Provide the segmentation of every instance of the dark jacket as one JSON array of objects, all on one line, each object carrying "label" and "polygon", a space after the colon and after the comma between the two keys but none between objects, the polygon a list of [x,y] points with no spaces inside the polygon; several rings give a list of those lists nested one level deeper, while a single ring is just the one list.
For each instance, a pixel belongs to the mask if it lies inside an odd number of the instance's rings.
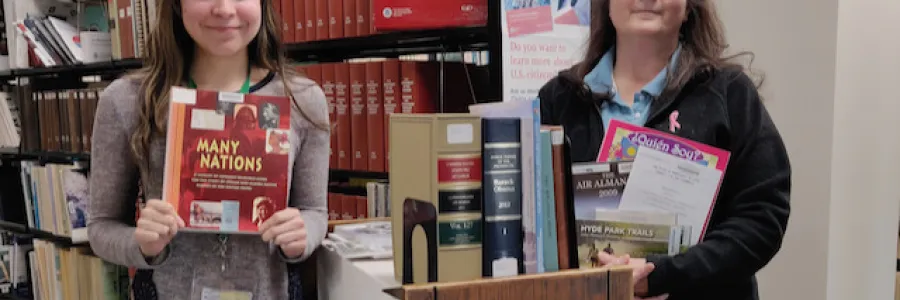
[{"label": "dark jacket", "polygon": [[[646,258],[657,267],[648,278],[650,295],[670,293],[669,300],[697,300],[712,299],[745,300],[758,299],[755,273],[768,263],[779,250],[786,230],[790,210],[791,168],[783,141],[761,100],[755,86],[748,76],[738,70],[721,70],[697,73],[680,91],[669,97],[663,95],[652,103],[646,126],[669,133],[669,115],[676,110],[680,113],[677,120],[681,127],[674,133],[679,136],[731,151],[731,156],[704,240],[684,253],[672,256],[653,256]],[[542,124],[562,125],[571,145],[572,162],[595,161],[605,132],[600,115],[600,103],[605,100],[582,85],[576,84],[560,75],[549,81],[539,92]]]}]

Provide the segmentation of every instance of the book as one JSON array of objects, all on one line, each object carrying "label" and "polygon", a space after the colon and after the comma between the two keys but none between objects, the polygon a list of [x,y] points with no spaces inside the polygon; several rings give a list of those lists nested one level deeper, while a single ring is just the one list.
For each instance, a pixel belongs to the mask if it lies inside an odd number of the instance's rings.
[{"label": "book", "polygon": [[590,162],[572,163],[572,169],[573,185],[570,190],[574,195],[573,207],[575,219],[580,220],[594,220],[596,209],[604,209],[613,210],[618,209],[622,195],[628,181],[632,166],[632,161],[617,161],[615,162],[604,162],[600,163]]},{"label": "book", "polygon": [[613,118],[605,135],[596,162],[625,161],[634,161],[640,147],[648,147],[719,170],[724,172],[730,156],[730,152],[722,149],[650,128],[633,125]]},{"label": "book", "polygon": [[700,234],[693,235],[689,245],[698,244],[702,239],[713,209],[721,181],[723,177],[723,172],[717,169],[698,164],[693,161],[680,158],[653,148],[645,148],[639,151],[634,162],[628,182],[622,194],[618,209],[625,210],[652,211],[677,214],[679,224],[690,226]]},{"label": "book", "polygon": [[580,269],[600,267],[597,256],[601,250],[611,255],[620,256],[627,254],[634,258],[645,258],[649,255],[672,255],[681,252],[683,248],[683,227],[675,225],[645,223],[609,220],[576,220],[577,232],[576,236],[579,267]]},{"label": "book", "polygon": [[483,188],[484,240],[482,270],[484,277],[499,277],[514,276],[524,272],[523,255],[523,219],[522,212],[523,188],[521,150],[521,120],[517,118],[482,118]]},{"label": "book", "polygon": [[215,232],[256,234],[259,225],[274,213],[283,209],[287,206],[291,143],[290,136],[290,98],[284,97],[189,89],[175,86],[171,91],[168,122],[163,193],[163,200],[172,204],[186,224],[184,231]]},{"label": "book", "polygon": [[391,211],[395,279],[403,284],[471,280],[481,278],[483,234],[482,211],[482,127],[480,118],[469,114],[392,114],[390,124],[391,165],[389,174]]}]

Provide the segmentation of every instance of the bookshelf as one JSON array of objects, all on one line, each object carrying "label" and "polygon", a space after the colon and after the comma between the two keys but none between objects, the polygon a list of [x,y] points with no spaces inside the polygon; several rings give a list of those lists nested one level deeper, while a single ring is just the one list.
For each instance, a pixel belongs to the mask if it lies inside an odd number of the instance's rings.
[{"label": "bookshelf", "polygon": [[[491,94],[499,94],[501,90],[501,77],[500,1],[489,1],[489,20],[484,26],[384,32],[360,36],[308,41],[300,43],[290,43],[282,46],[289,62],[301,65],[337,62],[355,59],[378,58],[396,58],[408,55],[427,54],[434,60],[439,60],[435,54],[471,51],[487,51],[489,57],[487,66],[489,77]],[[21,110],[25,93],[44,90],[69,89],[91,89],[93,79],[87,77],[97,77],[103,81],[108,81],[128,71],[140,68],[144,65],[139,57],[115,60],[48,67],[19,68],[0,71],[0,88],[4,89],[18,101],[20,125],[25,113]],[[90,153],[36,150],[32,147],[26,148],[21,144],[17,147],[0,147],[0,165],[14,166],[35,160],[38,164],[64,164],[77,162],[88,170],[91,158]],[[387,182],[388,173],[341,169],[330,169],[329,182],[336,183],[328,187],[328,192],[358,196],[366,196],[366,182]],[[50,242],[63,248],[82,245],[72,243],[71,239],[16,223],[0,221],[0,232],[8,232],[23,239],[32,239]],[[304,278],[304,299],[315,299],[315,274],[307,274],[315,269],[306,267],[309,263],[290,267],[291,272],[300,272]],[[0,299],[18,299],[14,296],[0,294]],[[75,3],[86,3],[94,0],[74,0]],[[14,180],[18,183],[21,178],[0,178],[4,180]],[[441,89],[452,81],[442,81]],[[338,220],[335,222],[354,222],[354,220]],[[492,95],[488,101],[496,100]],[[0,187],[1,191],[9,187]]]},{"label": "bookshelf", "polygon": [[[416,30],[379,33],[372,35],[346,38],[312,41],[284,45],[284,51],[289,59],[297,63],[316,62],[329,62],[347,59],[374,57],[394,57],[411,54],[423,54],[447,52],[491,50],[492,46],[490,42],[491,30],[486,26],[440,29]],[[35,68],[15,69],[0,71],[0,80],[5,82],[25,77],[48,77],[87,76],[100,74],[122,72],[142,67],[142,60],[138,58],[130,58],[103,62]]]},{"label": "bookshelf", "polygon": [[28,227],[24,225],[0,220],[0,231],[8,232],[18,237],[27,238],[34,238],[49,241],[63,247],[67,247],[85,245],[81,243],[73,243],[71,238],[55,235],[49,232],[33,228]]},{"label": "bookshelf", "polygon": [[76,153],[47,151],[24,151],[18,148],[0,148],[0,161],[9,161],[36,160],[45,163],[67,163],[75,161],[89,161],[91,156],[87,153]]}]

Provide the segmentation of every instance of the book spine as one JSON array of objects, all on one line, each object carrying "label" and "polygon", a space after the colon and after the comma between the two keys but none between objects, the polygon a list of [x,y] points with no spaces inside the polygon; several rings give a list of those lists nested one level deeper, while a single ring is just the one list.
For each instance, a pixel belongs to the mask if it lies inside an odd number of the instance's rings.
[{"label": "book spine", "polygon": [[338,155],[338,169],[350,170],[352,166],[352,151],[350,103],[349,87],[350,79],[349,65],[346,63],[337,63],[335,66],[335,92],[336,114],[337,147]]},{"label": "book spine", "polygon": [[382,62],[378,61],[365,63],[365,87],[367,127],[367,148],[368,170],[374,172],[385,172],[384,145],[384,110],[382,90],[383,82]]},{"label": "book spine", "polygon": [[336,220],[337,210],[337,206],[339,203],[339,199],[337,199],[337,195],[338,194],[329,192],[327,195],[327,204],[328,216],[328,220]]},{"label": "book spine", "polygon": [[353,196],[353,197],[356,203],[356,211],[355,218],[358,219],[364,219],[368,218],[369,214],[368,213],[368,200],[366,196],[357,196]]},{"label": "book spine", "polygon": [[296,42],[293,27],[295,15],[294,14],[294,0],[282,0],[280,4],[281,10],[282,29],[283,33],[283,43],[292,43]]},{"label": "book spine", "polygon": [[400,108],[399,104],[401,100],[400,95],[400,61],[396,59],[387,59],[382,65],[383,82],[384,126],[385,156],[385,171],[390,172],[390,151],[389,144],[390,138],[389,134],[390,130],[390,115],[396,113],[400,113]]},{"label": "book spine", "polygon": [[553,165],[553,178],[556,222],[558,257],[559,269],[562,270],[570,269],[569,244],[570,237],[568,229],[569,219],[567,212],[569,208],[566,199],[567,190],[565,180],[566,166],[564,162],[563,147],[565,135],[562,127],[551,130]]},{"label": "book spine", "polygon": [[401,113],[434,113],[439,112],[435,104],[439,100],[438,97],[439,88],[438,84],[439,72],[437,65],[431,62],[405,61],[400,61],[401,73]]},{"label": "book spine", "polygon": [[328,4],[328,28],[329,38],[334,39],[343,38],[344,36],[343,14],[344,10],[343,5],[343,0],[327,0]]},{"label": "book spine", "polygon": [[351,220],[355,218],[357,210],[357,201],[354,196],[350,195],[342,195],[341,200],[341,220]]},{"label": "book spine", "polygon": [[361,63],[351,63],[349,66],[350,72],[351,124],[352,132],[351,130],[352,163],[351,167],[353,170],[364,171],[368,170],[368,150],[367,139],[368,131],[367,127],[368,123],[366,113],[366,107],[364,91],[365,73],[365,64]]},{"label": "book spine", "polygon": [[357,11],[357,0],[342,0],[343,12],[343,29],[345,37],[353,37],[358,36],[356,21]]},{"label": "book spine", "polygon": [[531,120],[533,125],[534,141],[531,145],[533,147],[534,155],[532,162],[534,166],[533,178],[533,212],[534,216],[533,223],[534,232],[532,246],[534,249],[535,273],[545,273],[545,251],[543,242],[545,233],[544,222],[546,211],[544,207],[544,186],[542,176],[543,170],[545,167],[542,162],[542,135],[540,127],[539,101],[532,101],[534,114]]},{"label": "book spine", "polygon": [[320,39],[317,35],[317,8],[320,0],[304,0],[304,7],[305,35],[307,41],[315,41]]},{"label": "book spine", "polygon": [[483,276],[490,277],[512,276],[524,272],[522,244],[522,196],[523,192],[520,127],[521,121],[516,118],[482,118],[483,166],[484,240],[482,269]]},{"label": "book spine", "polygon": [[541,130],[541,181],[542,189],[541,200],[542,218],[538,220],[542,223],[541,230],[543,254],[543,264],[545,272],[554,272],[559,270],[557,244],[555,204],[553,178],[554,179],[551,140],[551,130]]},{"label": "book spine", "polygon": [[329,12],[328,3],[329,5],[329,0],[309,0],[316,2],[316,10],[315,14],[316,18],[316,36],[318,40],[325,40],[329,39],[329,28],[328,24]]},{"label": "book spine", "polygon": [[356,22],[356,28],[357,36],[363,36],[368,35],[369,29],[371,25],[370,18],[370,11],[371,7],[370,0],[356,0],[356,15],[357,13]]},{"label": "book spine", "polygon": [[304,0],[302,1],[296,1],[293,5],[293,16],[294,24],[293,33],[295,42],[303,42],[307,41],[306,28],[306,17],[307,19],[306,10],[306,3],[312,0]]},{"label": "book spine", "polygon": [[[336,117],[335,102],[335,68],[334,64],[328,63],[320,64],[321,68],[321,85],[328,105],[329,117],[329,124],[335,124]],[[338,134],[331,134],[330,149],[329,155],[330,159],[330,166],[337,166],[338,159],[337,150],[337,146]]]}]

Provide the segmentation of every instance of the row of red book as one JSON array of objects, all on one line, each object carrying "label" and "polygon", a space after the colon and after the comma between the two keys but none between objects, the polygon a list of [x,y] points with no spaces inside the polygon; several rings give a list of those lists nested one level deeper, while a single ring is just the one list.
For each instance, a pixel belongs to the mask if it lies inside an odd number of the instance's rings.
[{"label": "row of red book", "polygon": [[348,220],[369,218],[368,213],[368,200],[366,196],[352,195],[336,193],[328,193],[328,208],[329,220]]},{"label": "row of red book", "polygon": [[282,22],[283,43],[293,43],[371,35],[381,31],[423,29],[470,26],[483,26],[487,20],[487,0],[444,0],[436,1],[402,0],[274,0],[274,7]]},{"label": "row of red book", "polygon": [[362,62],[317,64],[300,66],[300,70],[322,87],[329,105],[329,115],[332,125],[330,165],[332,169],[378,172],[388,172],[389,147],[388,142],[389,115],[393,113],[410,113],[465,112],[468,105],[489,96],[482,94],[489,89],[483,87],[487,82],[487,68],[466,63],[443,62],[443,82],[441,78],[441,64],[435,61],[407,61],[395,59],[386,59]]}]

